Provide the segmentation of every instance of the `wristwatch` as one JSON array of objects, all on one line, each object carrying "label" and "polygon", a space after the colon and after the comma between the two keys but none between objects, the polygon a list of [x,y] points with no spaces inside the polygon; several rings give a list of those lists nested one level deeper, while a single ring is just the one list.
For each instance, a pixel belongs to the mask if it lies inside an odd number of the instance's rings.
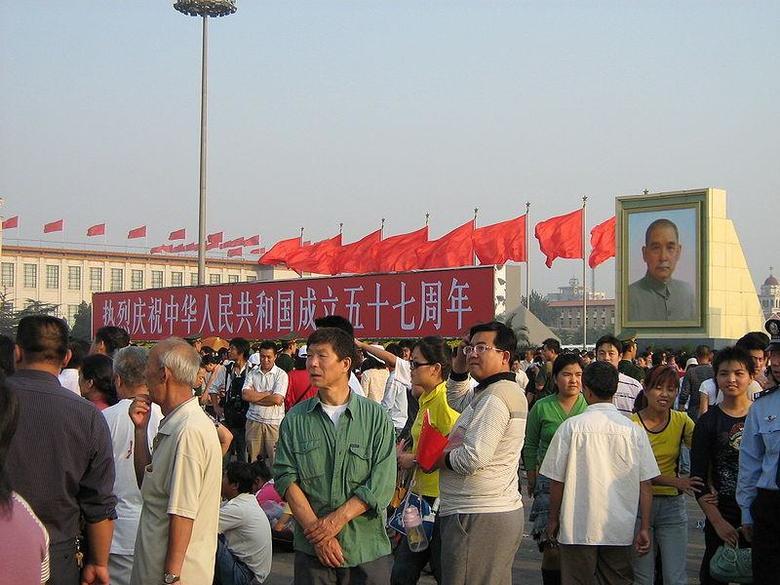
[{"label": "wristwatch", "polygon": [[180,581],[180,576],[175,574],[169,573],[164,573],[163,578],[163,584],[166,585],[171,585]]}]

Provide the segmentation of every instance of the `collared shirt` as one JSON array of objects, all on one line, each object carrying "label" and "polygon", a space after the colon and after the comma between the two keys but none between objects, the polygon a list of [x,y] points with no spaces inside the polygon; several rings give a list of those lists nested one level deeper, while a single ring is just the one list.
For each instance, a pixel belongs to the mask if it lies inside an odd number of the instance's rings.
[{"label": "collared shirt", "polygon": [[79,534],[79,518],[82,514],[87,521],[92,523],[115,518],[116,497],[112,494],[115,473],[110,434],[105,419],[92,403],[63,388],[54,375],[39,370],[23,369],[8,378],[7,383],[19,398],[19,420],[17,430],[11,441],[5,467],[15,491],[27,501],[48,530],[52,546],[72,540]]},{"label": "collared shirt", "polygon": [[780,490],[780,389],[776,389],[763,395],[751,406],[745,423],[740,447],[738,483],[736,497],[742,512],[742,523],[752,524],[751,506],[757,494],[757,489]]},{"label": "collared shirt", "polygon": [[625,374],[619,372],[617,390],[613,398],[613,403],[620,412],[628,418],[631,418],[637,396],[643,389],[642,385],[635,379]]},{"label": "collared shirt", "polygon": [[687,321],[695,319],[695,301],[693,292],[688,282],[672,279],[667,283],[661,282],[646,274],[642,279],[630,284],[628,292],[629,314],[629,321]]},{"label": "collared shirt", "polygon": [[[356,566],[389,554],[391,549],[385,529],[386,509],[394,492],[396,473],[395,434],[390,419],[379,404],[350,392],[346,410],[335,425],[324,411],[318,396],[300,403],[288,412],[281,425],[273,468],[276,490],[283,496],[292,483],[297,483],[306,496],[315,514],[320,518],[337,509],[354,495],[368,505],[368,511],[349,522],[338,535],[345,559],[345,566]],[[295,524],[294,549],[315,556],[314,548],[305,537],[301,528]]]},{"label": "collared shirt", "polygon": [[[288,374],[283,370],[275,365],[267,372],[263,372],[261,368],[257,367],[248,372],[244,383],[243,390],[252,389],[257,392],[270,392],[285,397],[287,392],[288,384]],[[280,405],[268,406],[250,403],[246,418],[256,422],[278,426],[281,422],[285,414],[283,400]]]},{"label": "collared shirt", "polygon": [[199,406],[198,399],[194,397],[179,405],[162,420],[155,440],[151,464],[146,467],[142,485],[143,504],[136,541],[131,584],[140,585],[159,583],[164,572],[171,514],[194,520],[192,533],[181,570],[182,583],[212,583],[216,550],[222,477],[222,455],[215,426]]},{"label": "collared shirt", "polygon": [[394,428],[399,431],[406,426],[408,418],[408,404],[407,393],[408,387],[397,379],[395,370],[389,376],[386,384],[383,398],[381,404],[388,412],[392,420]]},{"label": "collared shirt", "polygon": [[[563,499],[561,505],[559,542],[566,544],[626,546],[633,542],[640,491],[640,482],[650,480],[660,474],[646,432],[625,417],[610,403],[591,404],[584,413],[564,421],[555,433],[539,473],[564,485]],[[602,505],[593,505],[594,499],[603,499]]]}]

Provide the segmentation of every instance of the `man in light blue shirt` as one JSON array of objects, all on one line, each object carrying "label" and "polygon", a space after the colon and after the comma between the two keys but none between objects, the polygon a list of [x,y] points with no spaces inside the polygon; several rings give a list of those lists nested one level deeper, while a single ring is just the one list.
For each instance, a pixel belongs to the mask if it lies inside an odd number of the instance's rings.
[{"label": "man in light blue shirt", "polygon": [[[777,570],[777,561],[780,556],[780,505],[780,386],[775,386],[762,393],[750,409],[745,424],[740,448],[739,473],[736,497],[742,513],[742,530],[746,539],[752,542],[753,551],[752,556],[754,582],[768,585],[780,584],[780,574]],[[767,350],[774,379],[780,379],[780,319],[768,320],[766,328],[773,337]]]}]

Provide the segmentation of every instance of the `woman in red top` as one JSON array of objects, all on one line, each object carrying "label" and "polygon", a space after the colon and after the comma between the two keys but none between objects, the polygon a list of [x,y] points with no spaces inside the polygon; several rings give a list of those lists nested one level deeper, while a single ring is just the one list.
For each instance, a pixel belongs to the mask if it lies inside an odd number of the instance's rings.
[{"label": "woman in red top", "polygon": [[308,373],[306,369],[307,347],[304,345],[299,348],[294,365],[294,369],[288,373],[288,387],[284,402],[285,407],[285,411],[289,411],[295,405],[314,396],[317,392],[317,388],[311,385]]}]

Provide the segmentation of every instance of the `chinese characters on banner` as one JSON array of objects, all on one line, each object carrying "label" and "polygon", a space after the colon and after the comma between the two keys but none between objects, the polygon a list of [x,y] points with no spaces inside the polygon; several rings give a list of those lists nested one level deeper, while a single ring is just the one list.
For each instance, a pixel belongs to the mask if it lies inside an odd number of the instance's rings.
[{"label": "chinese characters on banner", "polygon": [[481,267],[404,273],[262,282],[102,293],[93,294],[93,330],[109,325],[125,328],[134,340],[159,340],[174,335],[184,337],[192,335],[275,339],[293,331],[305,336],[314,331],[314,318],[337,313],[352,321],[357,337],[418,337],[428,335],[457,336],[468,330],[472,324],[493,320],[495,312],[494,267]]}]

